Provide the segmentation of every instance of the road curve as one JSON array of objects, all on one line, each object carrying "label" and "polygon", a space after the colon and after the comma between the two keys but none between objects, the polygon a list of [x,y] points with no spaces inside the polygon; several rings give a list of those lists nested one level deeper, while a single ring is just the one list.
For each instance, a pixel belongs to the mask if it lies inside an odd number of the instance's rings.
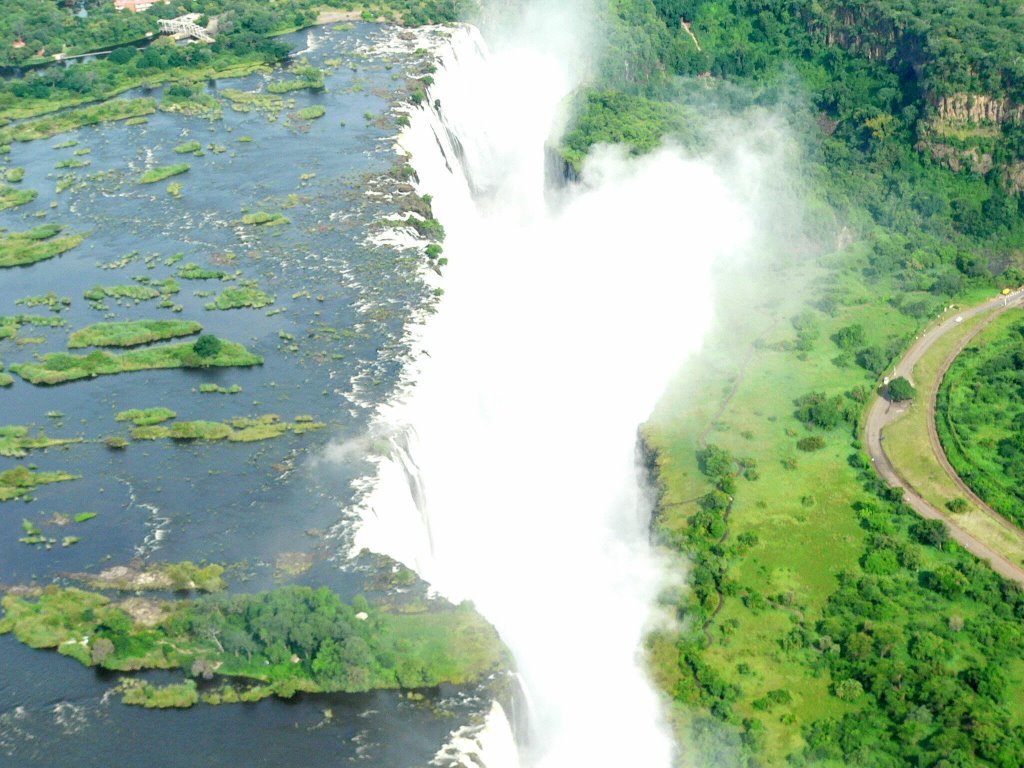
[{"label": "road curve", "polygon": [[[876,469],[889,485],[903,490],[905,502],[924,518],[943,521],[949,530],[950,536],[970,552],[989,563],[994,570],[1006,578],[1024,585],[1024,568],[1003,556],[960,527],[952,517],[926,501],[896,469],[883,448],[882,430],[906,412],[906,407],[901,407],[878,395],[869,410],[865,427],[867,450]],[[934,343],[959,325],[957,316],[963,321],[980,314],[991,313],[990,317],[964,339],[947,357],[935,381],[927,382],[929,400],[927,418],[930,440],[935,454],[946,472],[962,491],[1002,526],[1020,536],[1024,534],[986,504],[971,491],[953,469],[940,445],[935,425],[935,405],[939,385],[952,362],[974,337],[995,318],[1011,307],[1024,305],[1024,291],[1018,291],[1008,296],[1000,296],[962,312],[928,329],[911,347],[895,367],[893,376],[912,380],[912,373],[918,362]]]}]

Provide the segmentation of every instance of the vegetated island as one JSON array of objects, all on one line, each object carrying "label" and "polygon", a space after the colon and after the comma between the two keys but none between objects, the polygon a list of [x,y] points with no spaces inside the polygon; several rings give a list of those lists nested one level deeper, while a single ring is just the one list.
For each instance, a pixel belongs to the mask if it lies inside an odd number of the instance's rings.
[{"label": "vegetated island", "polygon": [[54,238],[61,230],[61,226],[49,224],[23,232],[8,233],[0,236],[0,268],[26,266],[55,257],[79,245],[85,238],[81,235],[75,235],[58,238]]},{"label": "vegetated island", "polygon": [[143,184],[147,184],[156,183],[171,177],[182,174],[190,170],[190,165],[183,163],[154,168],[146,172],[139,178],[138,183]]},{"label": "vegetated island", "polygon": [[235,367],[249,367],[263,364],[263,358],[249,352],[241,344],[217,339],[219,343],[213,354],[204,354],[194,348],[205,337],[201,337],[195,344],[171,344],[130,351],[119,355],[99,350],[84,356],[77,356],[62,352],[45,354],[37,362],[12,365],[9,369],[28,382],[38,385],[53,385],[103,375],[110,375],[135,371],[172,368]]},{"label": "vegetated island", "polygon": [[[297,692],[363,692],[375,689],[409,689],[474,682],[511,667],[510,657],[495,630],[467,602],[457,606],[434,600],[424,612],[394,613],[370,606],[360,595],[349,605],[329,589],[292,586],[256,594],[219,594],[172,601],[158,601],[135,597],[116,602],[99,593],[51,585],[43,589],[18,589],[3,597],[4,618],[0,619],[0,633],[13,632],[18,640],[33,648],[52,648],[85,664],[111,670],[182,669],[192,678],[161,689],[134,679],[122,685],[125,703],[154,707],[189,707],[201,701],[213,704],[257,700],[271,696],[291,697]],[[199,693],[194,678],[210,679],[215,676],[239,679],[204,693]]]},{"label": "vegetated island", "polygon": [[154,440],[167,438],[178,441],[217,441],[225,439],[229,442],[255,442],[279,437],[288,432],[299,435],[322,429],[326,426],[323,422],[315,422],[311,416],[299,416],[292,422],[282,422],[277,414],[267,414],[259,417],[236,417],[226,423],[200,420],[177,422],[168,426],[162,426],[155,422],[144,423],[134,422],[138,425],[131,430],[131,437],[136,440]]},{"label": "vegetated island", "polygon": [[54,136],[60,133],[103,122],[125,120],[151,114],[156,111],[155,100],[148,98],[137,99],[116,99],[96,105],[73,110],[14,125],[0,129],[0,144],[9,144],[13,141],[25,142]]},{"label": "vegetated island", "polygon": [[26,456],[29,451],[42,449],[74,443],[82,442],[81,438],[61,439],[48,437],[41,429],[36,436],[29,435],[29,427],[21,425],[6,425],[0,427],[0,456],[18,458]]},{"label": "vegetated island", "polygon": [[192,321],[156,320],[143,320],[113,323],[100,323],[91,325],[74,332],[69,336],[68,348],[99,347],[129,347],[186,336],[194,335],[201,332],[202,324]]},{"label": "vegetated island", "polygon": [[59,471],[49,472],[36,472],[24,466],[17,466],[11,469],[0,472],[0,502],[26,497],[33,490],[40,485],[79,479],[79,476]]}]

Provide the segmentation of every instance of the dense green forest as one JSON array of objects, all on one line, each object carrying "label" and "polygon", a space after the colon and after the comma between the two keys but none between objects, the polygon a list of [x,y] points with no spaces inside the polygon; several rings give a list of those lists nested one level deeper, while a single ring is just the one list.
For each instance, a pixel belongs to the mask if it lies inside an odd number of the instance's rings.
[{"label": "dense green forest", "polygon": [[998,511],[1019,525],[1024,525],[1024,321],[1014,314],[1003,319],[984,331],[980,337],[963,352],[947,373],[939,392],[937,406],[937,426],[944,450],[960,476],[976,493]]}]

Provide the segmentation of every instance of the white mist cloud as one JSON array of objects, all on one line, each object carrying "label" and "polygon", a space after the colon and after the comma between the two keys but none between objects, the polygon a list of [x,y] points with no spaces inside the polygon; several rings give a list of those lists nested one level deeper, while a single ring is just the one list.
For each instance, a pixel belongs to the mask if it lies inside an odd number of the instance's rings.
[{"label": "white mist cloud", "polygon": [[[670,767],[674,746],[664,722],[663,707],[639,660],[657,594],[679,574],[649,547],[649,502],[636,481],[635,435],[674,372],[700,348],[714,315],[715,264],[749,251],[769,152],[731,148],[722,162],[692,159],[671,145],[637,159],[614,147],[597,148],[585,166],[582,182],[550,208],[544,197],[544,144],[583,68],[574,58],[585,49],[565,43],[565,19],[546,23],[533,16],[520,39],[505,38],[489,56],[471,29],[456,32],[430,95],[441,100],[441,115],[418,110],[403,141],[448,233],[444,301],[423,332],[423,349],[407,397],[383,417],[391,423],[411,425],[409,444],[384,465],[356,546],[384,552],[414,567],[442,593],[454,599],[469,598],[495,624],[516,657],[531,708],[531,739],[523,754],[524,766]],[[459,168],[448,170],[457,154],[450,135],[457,135],[469,174],[488,194],[474,198]],[[533,45],[537,28],[557,32]]]}]

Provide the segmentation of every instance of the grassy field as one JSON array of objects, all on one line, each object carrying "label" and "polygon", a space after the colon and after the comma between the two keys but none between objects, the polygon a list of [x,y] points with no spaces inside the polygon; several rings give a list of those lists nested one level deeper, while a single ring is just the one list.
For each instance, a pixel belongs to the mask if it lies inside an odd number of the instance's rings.
[{"label": "grassy field", "polygon": [[[764,727],[764,765],[776,765],[803,746],[802,727],[824,717],[838,718],[858,707],[829,693],[833,682],[825,668],[811,669],[804,655],[782,651],[797,620],[811,626],[836,590],[841,572],[857,570],[868,539],[853,506],[865,497],[857,471],[847,459],[857,448],[853,423],[830,431],[810,430],[794,416],[794,401],[813,389],[836,395],[862,387],[865,398],[877,383],[874,375],[853,364],[831,338],[842,327],[861,325],[866,343],[898,347],[914,336],[919,323],[876,297],[857,279],[833,281],[843,293],[843,303],[831,314],[811,308],[802,297],[815,295],[821,271],[798,270],[751,281],[759,286],[756,297],[734,299],[746,312],[729,318],[663,397],[643,432],[654,452],[661,496],[656,527],[669,541],[683,540],[698,509],[696,500],[712,488],[697,464],[696,451],[707,442],[724,448],[756,468],[757,480],[737,477],[724,540],[727,590],[723,601],[713,597],[702,616],[710,615],[704,628],[700,656],[720,681],[741,691],[734,706],[734,720],[758,720]],[[672,691],[688,685],[672,635],[654,635],[650,650],[655,675],[663,688]],[[792,317],[811,309],[818,331],[811,350],[798,350]],[[766,712],[753,705],[770,691],[786,689],[792,700]],[[809,453],[797,449],[797,441],[810,435],[824,437],[824,448]],[[685,745],[694,712],[676,702]],[[747,551],[735,543],[746,534],[757,540]],[[760,604],[749,595],[769,596],[769,607]]]},{"label": "grassy field", "polygon": [[198,322],[162,320],[144,320],[114,323],[100,323],[91,325],[74,332],[69,336],[68,348],[80,348],[93,346],[102,347],[128,347],[192,335],[200,333],[203,327]]},{"label": "grassy field", "polygon": [[27,363],[11,366],[11,371],[30,383],[38,385],[52,385],[105,375],[111,375],[135,371],[174,368],[227,367],[246,367],[263,364],[263,358],[248,352],[242,345],[222,340],[222,347],[216,355],[209,357],[200,357],[193,349],[191,344],[164,345],[128,352],[118,355],[102,351],[97,351],[85,356],[76,356],[65,353],[50,353],[43,356],[35,363]]}]

